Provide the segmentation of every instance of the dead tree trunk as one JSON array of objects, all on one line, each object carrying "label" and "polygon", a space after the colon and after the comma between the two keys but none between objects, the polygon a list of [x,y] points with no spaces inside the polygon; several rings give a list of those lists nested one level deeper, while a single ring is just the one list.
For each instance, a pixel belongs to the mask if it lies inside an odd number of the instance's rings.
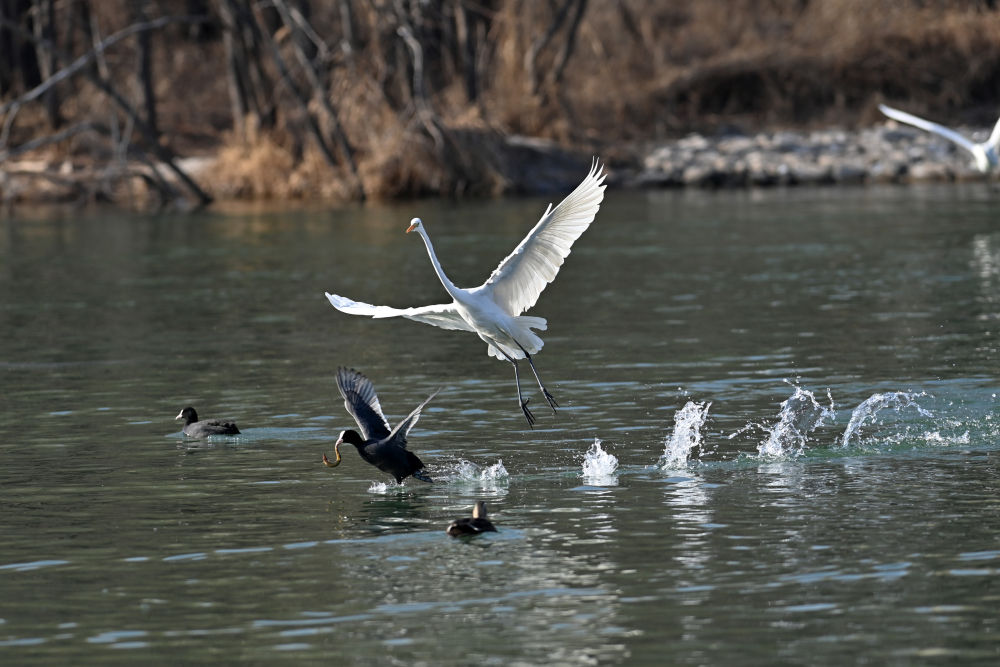
[{"label": "dead tree trunk", "polygon": [[567,36],[562,48],[556,59],[553,71],[552,81],[557,85],[561,83],[562,77],[565,69],[571,57],[574,50],[579,26],[581,22],[587,6],[587,0],[575,0],[574,12],[567,32]]},{"label": "dead tree trunk", "polygon": [[402,39],[410,52],[411,57],[410,66],[412,73],[410,80],[410,94],[419,119],[434,142],[436,148],[440,151],[444,148],[444,138],[440,123],[427,94],[424,67],[424,49],[422,44],[417,38],[411,23],[411,18],[401,0],[397,0],[395,4],[398,23],[397,33]]},{"label": "dead tree trunk", "polygon": [[463,76],[466,97],[469,102],[474,104],[478,102],[479,92],[477,61],[477,41],[476,20],[473,14],[465,6],[465,0],[455,0],[454,7],[456,30],[456,37]]},{"label": "dead tree trunk", "polygon": [[218,11],[223,25],[223,42],[226,54],[227,74],[227,83],[233,127],[241,138],[246,138],[246,129],[245,125],[249,109],[249,94],[246,88],[248,80],[245,62],[242,57],[243,53],[238,46],[238,30],[236,16],[227,2],[223,0],[219,5]]},{"label": "dead tree trunk", "polygon": [[354,11],[351,0],[339,0],[339,8],[342,34],[341,43],[341,48],[348,56],[352,56],[359,48],[359,43],[356,36],[356,32]]},{"label": "dead tree trunk", "polygon": [[[48,79],[57,70],[57,63],[54,50],[46,45],[55,44],[55,15],[54,0],[35,0],[32,11],[33,15],[33,31],[36,39],[35,46],[40,73],[42,80]],[[57,90],[53,88],[46,92],[42,99],[49,125],[53,129],[58,129],[64,124],[60,111],[60,99]]]},{"label": "dead tree trunk", "polygon": [[256,20],[247,5],[236,0],[218,0],[217,7],[223,26],[223,37],[227,61],[227,75],[233,125],[241,135],[245,135],[247,118],[258,128],[272,128],[276,120],[276,106],[270,94],[272,86],[269,78],[263,70],[261,63],[264,40]]},{"label": "dead tree trunk", "polygon": [[[151,131],[158,138],[160,134],[157,116],[156,101],[153,83],[153,60],[151,31],[142,31],[137,34],[138,67],[136,71],[140,102],[140,105],[144,112],[145,120]],[[148,21],[149,0],[139,0],[134,6],[134,23],[143,23]]]},{"label": "dead tree trunk", "polygon": [[550,26],[542,36],[534,41],[525,56],[525,71],[532,95],[537,95],[545,76],[537,71],[537,62],[540,55],[547,47],[564,23],[574,0],[565,0],[556,13]]}]

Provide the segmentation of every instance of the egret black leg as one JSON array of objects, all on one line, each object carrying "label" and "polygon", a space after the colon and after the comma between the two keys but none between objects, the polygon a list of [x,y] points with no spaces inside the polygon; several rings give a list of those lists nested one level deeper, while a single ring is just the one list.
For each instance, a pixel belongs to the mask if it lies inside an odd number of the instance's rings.
[{"label": "egret black leg", "polygon": [[528,407],[528,401],[531,399],[524,399],[522,395],[519,379],[519,374],[517,362],[498,347],[502,353],[512,365],[514,369],[515,379],[518,397],[519,406],[528,423],[529,427],[533,428],[536,419]]},{"label": "egret black leg", "polygon": [[531,355],[518,343],[519,348],[524,352],[530,367],[535,377],[539,387],[547,401],[554,414],[556,414],[555,408],[559,407],[554,398],[544,386],[541,381],[533,362]]},{"label": "egret black leg", "polygon": [[518,368],[516,361],[511,361],[514,368],[516,387],[517,385],[518,401],[521,409],[528,423],[529,427],[533,428],[533,426],[536,420],[533,414],[528,407],[528,401],[531,399],[524,399],[522,395],[519,381]]}]

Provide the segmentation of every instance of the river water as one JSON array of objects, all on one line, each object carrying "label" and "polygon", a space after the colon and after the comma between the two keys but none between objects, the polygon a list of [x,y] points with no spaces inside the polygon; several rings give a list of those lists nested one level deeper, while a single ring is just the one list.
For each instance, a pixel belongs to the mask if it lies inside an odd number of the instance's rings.
[{"label": "river water", "polygon": [[[516,407],[511,367],[490,358],[476,336],[405,321],[351,317],[330,308],[323,291],[402,308],[445,300],[419,239],[403,233],[411,217],[421,215],[445,268],[458,285],[478,285],[532,226],[548,201],[420,202],[355,209],[209,212],[186,216],[133,216],[110,212],[0,220],[0,662],[6,664],[254,663],[441,664],[996,664],[1000,656],[1000,408],[997,379],[1000,314],[1000,235],[994,190],[974,186],[612,193],[532,313],[550,320],[536,367],[561,407],[554,417],[525,378],[539,424],[529,430]],[[440,386],[409,440],[437,483],[393,482],[347,448],[337,470],[320,465],[340,430],[353,426],[333,383],[337,365],[354,366],[372,378],[391,423]],[[189,403],[205,417],[235,418],[243,435],[206,442],[184,440],[173,417]],[[487,501],[499,532],[472,540],[452,540],[443,529],[480,499]]]}]

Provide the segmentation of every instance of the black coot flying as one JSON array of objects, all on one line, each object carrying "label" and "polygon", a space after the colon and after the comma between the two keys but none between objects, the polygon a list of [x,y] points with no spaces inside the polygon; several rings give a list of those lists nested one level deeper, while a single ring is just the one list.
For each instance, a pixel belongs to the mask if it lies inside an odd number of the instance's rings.
[{"label": "black coot flying", "polygon": [[353,444],[362,458],[379,469],[391,475],[400,483],[409,475],[426,482],[434,481],[423,470],[424,466],[418,457],[406,448],[408,432],[417,422],[424,407],[440,390],[434,392],[392,429],[383,413],[373,385],[369,379],[354,369],[339,368],[337,372],[337,386],[344,399],[347,411],[353,416],[361,431],[347,430],[341,432],[334,449],[336,458],[332,463],[324,453],[322,462],[329,467],[334,467],[342,463],[339,448],[342,443]]}]

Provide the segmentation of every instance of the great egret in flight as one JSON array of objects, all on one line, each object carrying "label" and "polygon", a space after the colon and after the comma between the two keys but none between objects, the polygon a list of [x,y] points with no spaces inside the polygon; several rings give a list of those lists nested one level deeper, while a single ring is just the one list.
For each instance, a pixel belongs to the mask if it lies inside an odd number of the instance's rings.
[{"label": "great egret in flight", "polygon": [[358,302],[335,294],[325,293],[331,304],[342,312],[376,318],[402,317],[447,329],[463,330],[475,333],[488,344],[488,355],[513,364],[519,406],[529,425],[533,426],[535,419],[522,395],[518,372],[518,360],[526,358],[540,389],[553,412],[558,405],[540,379],[531,356],[541,350],[544,341],[533,330],[543,331],[548,327],[545,318],[521,315],[534,305],[545,286],[553,280],[573,244],[594,220],[604,196],[604,175],[599,161],[595,160],[586,178],[555,208],[550,204],[540,220],[509,256],[505,258],[482,285],[468,289],[457,288],[444,272],[421,220],[414,217],[406,232],[416,231],[422,238],[434,269],[440,281],[452,299],[451,303],[401,309]]},{"label": "great egret in flight", "polygon": [[1000,141],[1000,119],[996,123],[989,138],[984,143],[976,143],[949,128],[902,111],[880,104],[879,108],[882,113],[890,118],[903,123],[909,124],[947,139],[971,152],[974,158],[977,169],[983,173],[988,173],[990,169],[1000,164],[997,152]]},{"label": "great egret in flight", "polygon": [[345,406],[361,430],[361,435],[353,430],[342,431],[334,447],[336,459],[332,463],[324,453],[322,462],[331,468],[341,464],[340,445],[345,443],[354,445],[362,459],[394,477],[398,483],[410,475],[422,481],[429,482],[433,481],[424,471],[424,466],[420,459],[406,448],[408,433],[418,420],[422,409],[440,390],[434,392],[391,430],[382,410],[373,385],[367,377],[353,369],[339,368],[337,372],[337,386],[345,401]]}]

